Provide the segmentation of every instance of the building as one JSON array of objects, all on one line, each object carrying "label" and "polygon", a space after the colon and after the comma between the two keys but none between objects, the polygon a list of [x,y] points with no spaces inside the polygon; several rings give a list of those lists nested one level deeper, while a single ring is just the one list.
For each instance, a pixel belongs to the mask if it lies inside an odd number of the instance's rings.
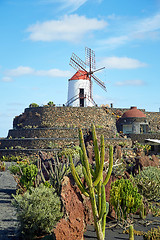
[{"label": "building", "polygon": [[147,133],[149,130],[149,126],[148,124],[146,115],[141,111],[136,108],[138,107],[132,107],[128,110],[127,110],[117,122],[117,128],[118,132],[123,132],[125,134],[136,134]]},{"label": "building", "polygon": [[68,100],[66,105],[68,106],[77,107],[83,107],[94,106],[94,103],[92,98],[91,97],[91,90],[92,92],[91,86],[91,82],[87,74],[87,72],[80,70],[79,69],[68,81]]}]

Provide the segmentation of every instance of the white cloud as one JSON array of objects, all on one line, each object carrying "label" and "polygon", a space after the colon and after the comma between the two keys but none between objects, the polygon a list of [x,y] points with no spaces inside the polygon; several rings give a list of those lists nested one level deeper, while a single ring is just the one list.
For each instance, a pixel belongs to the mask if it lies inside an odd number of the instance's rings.
[{"label": "white cloud", "polygon": [[[133,20],[127,20],[122,19],[122,21],[121,21],[120,17],[118,22],[118,18],[114,14],[110,16],[108,16],[108,20],[112,21],[110,25],[115,33],[120,33],[119,35],[113,36],[106,39],[103,39],[99,41],[100,46],[102,44],[109,48],[115,48],[128,43],[129,42],[136,40],[144,40],[148,39],[155,40],[160,39],[160,13],[157,14],[147,18],[131,21]],[[113,21],[114,21],[117,23],[112,25]]]},{"label": "white cloud", "polygon": [[5,79],[6,79],[6,81],[10,79],[12,78],[10,77],[17,76],[15,77],[27,75],[39,76],[54,77],[52,78],[57,77],[69,77],[73,74],[69,71],[65,71],[57,69],[41,70],[36,70],[32,68],[24,66],[20,66],[15,69],[13,69],[6,71],[6,77],[2,78]]},{"label": "white cloud", "polygon": [[66,8],[70,9],[70,12],[74,12],[75,11],[85,3],[88,1],[86,0],[59,0],[60,3],[62,3],[61,9],[66,9]]},{"label": "white cloud", "polygon": [[3,83],[4,82],[12,82],[14,80],[10,77],[6,77],[8,76],[2,78]]},{"label": "white cloud", "polygon": [[139,61],[139,60],[134,59],[126,57],[118,57],[112,56],[114,57],[107,57],[102,60],[100,64],[100,65],[105,66],[111,69],[133,69],[147,66],[148,65],[144,63]]},{"label": "white cloud", "polygon": [[111,37],[105,40],[101,40],[103,41],[101,42],[107,46],[109,46],[113,48],[126,44],[126,42],[130,41],[129,40],[129,36],[128,36],[122,35],[124,36],[115,37]]},{"label": "white cloud", "polygon": [[135,31],[138,32],[145,32],[156,31],[160,29],[160,13],[157,14],[151,17],[144,19],[140,21],[135,24]]},{"label": "white cloud", "polygon": [[20,66],[15,69],[13,69],[6,71],[6,74],[10,76],[17,76],[26,75],[30,75],[34,73],[34,69],[30,68],[31,67]]},{"label": "white cloud", "polygon": [[68,8],[70,9],[70,12],[72,12],[76,10],[86,2],[89,0],[39,0],[40,5],[41,4],[45,4],[45,5],[49,4],[53,4],[58,3],[61,5],[60,7],[60,11],[61,10]]},{"label": "white cloud", "polygon": [[144,81],[142,80],[127,80],[125,81],[119,81],[115,83],[115,85],[120,86],[141,86],[145,85]]},{"label": "white cloud", "polygon": [[66,41],[74,42],[75,41],[79,41],[85,34],[85,36],[90,32],[103,29],[107,24],[106,22],[102,20],[98,20],[95,18],[89,19],[84,16],[79,16],[75,14],[76,15],[65,15],[62,19],[58,20],[53,20],[40,23],[39,22],[28,27],[27,32],[29,32],[30,33],[29,38],[30,40],[35,41],[55,41],[59,40]]}]

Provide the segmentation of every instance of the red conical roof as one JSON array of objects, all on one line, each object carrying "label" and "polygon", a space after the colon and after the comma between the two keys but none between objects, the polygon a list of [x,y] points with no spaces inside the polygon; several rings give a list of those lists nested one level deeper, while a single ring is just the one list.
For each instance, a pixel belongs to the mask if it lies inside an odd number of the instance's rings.
[{"label": "red conical roof", "polygon": [[79,70],[72,76],[73,77],[68,80],[79,80],[77,79],[84,80],[89,80],[89,78],[87,74],[87,71]]},{"label": "red conical roof", "polygon": [[146,118],[146,115],[144,113],[137,109],[137,107],[132,107],[122,115],[122,118]]}]

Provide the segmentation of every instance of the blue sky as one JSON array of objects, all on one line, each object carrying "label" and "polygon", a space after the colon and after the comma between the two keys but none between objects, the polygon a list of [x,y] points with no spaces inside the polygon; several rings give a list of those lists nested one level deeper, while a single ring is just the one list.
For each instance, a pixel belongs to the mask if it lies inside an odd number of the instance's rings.
[{"label": "blue sky", "polygon": [[128,108],[135,105],[139,108],[144,108],[148,111],[159,111],[160,105],[159,90],[160,92],[160,69],[159,65],[160,61],[160,0],[136,0],[132,1],[124,0],[33,0],[0,0],[0,94],[1,98],[0,105],[0,137],[6,137],[9,129],[12,129],[13,118],[22,113],[29,104],[34,102],[40,105],[53,101],[56,105],[67,102],[68,80],[76,72],[69,64],[70,58],[73,52],[85,61],[85,47],[87,46],[95,51],[97,68],[105,66],[105,70],[95,74],[106,84],[107,92],[103,91],[97,84],[93,83],[93,96],[98,105],[113,103],[114,107]]}]

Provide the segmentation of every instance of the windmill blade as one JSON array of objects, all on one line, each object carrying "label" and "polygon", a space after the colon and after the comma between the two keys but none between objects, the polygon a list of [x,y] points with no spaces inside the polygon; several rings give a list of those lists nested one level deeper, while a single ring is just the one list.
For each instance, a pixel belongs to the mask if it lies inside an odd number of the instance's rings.
[{"label": "windmill blade", "polygon": [[90,67],[90,69],[96,69],[95,62],[95,52],[91,49],[87,47],[85,49],[85,59],[86,65]]},{"label": "windmill blade", "polygon": [[93,73],[97,71],[99,71],[105,69],[105,67],[103,67],[98,69],[97,69],[91,72],[93,72]]},{"label": "windmill blade", "polygon": [[92,77],[96,82],[103,90],[107,91],[106,88],[105,84],[103,83],[105,82],[103,82],[93,74],[91,75]]},{"label": "windmill blade", "polygon": [[74,69],[78,71],[79,70],[86,71],[86,65],[84,61],[80,59],[77,55],[73,53],[71,59],[70,58],[70,63],[69,63]]}]

